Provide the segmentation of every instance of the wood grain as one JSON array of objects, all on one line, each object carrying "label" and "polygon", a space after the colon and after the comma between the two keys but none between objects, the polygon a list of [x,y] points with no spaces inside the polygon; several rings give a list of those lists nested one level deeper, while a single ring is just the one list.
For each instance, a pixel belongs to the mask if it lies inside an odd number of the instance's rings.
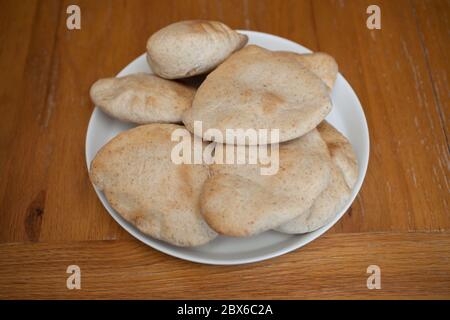
[{"label": "wood grain", "polygon": [[[330,21],[317,26],[317,30],[322,50],[330,53],[335,56],[340,66],[340,70],[353,86],[359,96],[368,120],[371,142],[371,152],[367,177],[358,199],[352,207],[352,214],[345,217],[336,228],[348,232],[379,231],[448,230],[450,224],[448,202],[449,196],[448,173],[449,153],[446,139],[433,93],[433,86],[428,74],[426,58],[422,48],[413,9],[408,1],[388,1],[378,2],[382,12],[382,30],[369,30],[363,26],[366,17],[363,13],[371,1],[353,1],[334,7],[323,1],[313,2],[317,21]],[[341,37],[331,36],[336,29],[345,36]]]},{"label": "wood grain", "polygon": [[449,35],[450,31],[450,1],[443,0],[429,1],[419,1],[415,0],[413,4],[413,11],[417,21],[417,26],[420,39],[420,43],[428,65],[429,77],[432,82],[435,101],[441,118],[443,129],[447,137],[447,146],[448,142],[449,128],[448,123],[450,116],[449,82],[450,66],[448,62],[448,53],[450,49]]},{"label": "wood grain", "polygon": [[[201,299],[265,299],[358,298],[450,298],[450,267],[449,260],[450,234],[408,233],[386,233],[358,234],[329,234],[297,251],[274,259],[250,265],[230,266],[211,266],[192,263],[167,256],[132,240],[61,242],[27,244],[0,244],[0,255],[4,257],[0,262],[0,299],[20,298],[56,298],[99,299],[103,298],[126,299],[171,299],[178,298]],[[70,290],[66,289],[67,267],[74,264],[81,268],[81,290]],[[368,265],[378,265],[381,270],[381,290],[367,290]]]},{"label": "wood grain", "polygon": [[[364,289],[364,265],[372,262],[365,252],[372,252],[386,267],[384,296],[448,297],[449,280],[448,257],[448,232],[450,228],[449,145],[449,29],[449,0],[351,0],[239,0],[221,1],[199,0],[126,0],[74,1],[0,0],[0,194],[0,294],[9,297],[81,297],[87,293],[92,297],[190,297],[196,285],[203,289],[202,297],[222,297],[225,288],[232,288],[230,297],[326,297],[377,297],[381,295]],[[89,86],[98,78],[114,75],[144,51],[148,36],[165,25],[183,19],[218,19],[237,29],[248,29],[270,33],[290,39],[312,49],[328,52],[336,58],[341,72],[354,88],[364,108],[370,130],[371,152],[368,172],[362,190],[346,216],[324,238],[293,254],[256,265],[229,268],[193,265],[164,255],[137,243],[114,222],[100,203],[88,179],[84,153],[86,128],[93,108],[88,95]],[[55,276],[72,255],[86,266],[85,287],[81,293],[64,291],[60,286],[66,275]],[[82,14],[82,29],[70,31],[65,26],[66,9],[69,4],[79,4]],[[369,4],[379,4],[382,14],[382,30],[366,29],[366,9]],[[345,276],[337,275],[333,260]],[[109,266],[102,276],[101,263]],[[366,247],[354,241],[371,242]],[[238,279],[249,280],[240,285]],[[148,268],[160,271],[151,274]]]}]

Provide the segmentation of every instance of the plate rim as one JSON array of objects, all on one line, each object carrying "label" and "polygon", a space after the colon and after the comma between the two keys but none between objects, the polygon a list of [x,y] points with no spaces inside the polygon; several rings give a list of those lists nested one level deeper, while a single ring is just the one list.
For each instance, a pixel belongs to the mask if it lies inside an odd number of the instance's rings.
[{"label": "plate rim", "polygon": [[[351,197],[347,201],[347,205],[341,208],[341,212],[335,216],[333,220],[320,228],[314,231],[314,235],[308,239],[301,238],[294,242],[272,252],[249,258],[223,259],[207,258],[194,256],[181,252],[171,250],[167,248],[156,239],[142,233],[138,229],[131,225],[118,213],[113,214],[104,203],[106,201],[101,196],[102,192],[90,181],[98,197],[104,208],[108,213],[122,228],[136,239],[142,242],[148,246],[170,256],[192,262],[211,265],[235,265],[255,263],[277,257],[293,251],[307,245],[321,236],[338,222],[342,218],[353,203],[361,188],[366,176],[370,154],[370,138],[367,120],[363,107],[354,89],[339,71],[337,76],[351,89],[350,93],[355,101],[362,116],[362,123],[364,134],[366,135],[363,153],[363,162],[358,164],[362,170],[362,175],[358,176],[358,180],[353,188]],[[88,175],[90,171],[90,164],[88,156],[93,128],[93,123],[96,113],[101,111],[96,105],[91,114],[87,127],[85,143],[85,155]],[[294,41],[275,35],[262,32],[247,30],[236,30],[237,32],[245,34],[249,36],[261,36],[270,38],[289,43],[292,45],[306,49],[309,53],[313,51]],[[142,57],[146,53],[144,52],[129,63],[118,72],[116,77],[120,76],[128,66]]]}]

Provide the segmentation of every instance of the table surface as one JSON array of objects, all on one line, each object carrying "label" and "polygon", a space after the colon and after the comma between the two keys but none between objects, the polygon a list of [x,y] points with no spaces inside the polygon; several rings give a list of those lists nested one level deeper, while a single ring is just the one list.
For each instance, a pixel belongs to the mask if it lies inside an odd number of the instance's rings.
[{"label": "table surface", "polygon": [[[449,102],[450,2],[445,0],[347,1],[322,0],[298,1],[200,1],[0,1],[0,291],[0,298],[204,298],[287,298],[450,298],[449,121],[450,109]],[[362,190],[345,217],[323,236],[297,251],[264,262],[238,266],[207,266],[180,260],[155,251],[134,239],[115,223],[100,203],[88,179],[84,153],[86,129],[93,107],[87,91],[97,78],[114,75],[145,50],[145,43],[151,33],[178,19],[219,19],[233,28],[266,32],[290,39],[316,51],[324,51],[334,56],[339,64],[340,71],[356,91],[364,108],[370,130],[371,150],[368,172]],[[66,289],[67,267],[73,263],[81,267],[81,290]],[[381,31],[366,28],[367,8],[372,3],[381,7]],[[81,9],[81,30],[68,30],[66,7],[77,3]],[[381,290],[367,290],[368,265],[378,265],[381,269]]]}]

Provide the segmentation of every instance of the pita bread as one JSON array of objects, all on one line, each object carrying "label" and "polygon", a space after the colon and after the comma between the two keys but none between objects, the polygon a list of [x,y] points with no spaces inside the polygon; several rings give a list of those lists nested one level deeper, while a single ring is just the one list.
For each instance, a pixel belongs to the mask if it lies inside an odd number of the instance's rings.
[{"label": "pita bread", "polygon": [[329,185],[319,196],[314,202],[311,208],[296,218],[277,228],[275,230],[285,233],[293,234],[311,232],[323,226],[333,219],[339,210],[349,198],[356,181],[358,170],[357,162],[350,143],[341,133],[325,121],[318,126],[319,132],[327,144],[329,150],[333,161],[331,173],[331,180]]},{"label": "pita bread", "polygon": [[184,111],[191,107],[195,89],[173,81],[162,79],[154,75],[143,73],[139,73],[117,78],[109,78],[101,79],[94,83],[90,90],[91,98],[95,105],[99,106],[102,110],[112,116],[121,120],[141,124],[158,122],[162,123],[181,122],[181,116]]},{"label": "pita bread", "polygon": [[292,57],[296,59],[301,63],[303,63],[306,67],[320,78],[327,86],[331,91],[333,87],[337,77],[338,71],[338,65],[335,59],[331,56],[325,53],[321,52],[314,53],[310,54],[298,54],[293,52],[289,52],[283,51],[283,53]]},{"label": "pita bread", "polygon": [[147,60],[153,71],[158,75],[167,79],[174,79],[183,78],[208,72],[224,61],[231,53],[241,48],[247,43],[248,39],[246,35],[239,34],[221,22],[213,21],[191,20],[193,21],[183,21],[172,24],[160,30],[151,36],[147,43]]},{"label": "pita bread", "polygon": [[254,45],[249,45],[234,54],[209,75],[199,88],[194,98],[192,108],[187,110],[183,115],[183,121],[189,131],[193,132],[194,121],[201,121],[203,128],[203,140],[214,140],[206,131],[213,128],[219,130],[223,134],[223,139],[215,137],[215,142],[235,144],[226,137],[226,129],[280,129],[280,142],[287,141],[301,136],[315,128],[331,110],[331,102],[326,85],[313,73],[295,59],[280,52],[273,52]]},{"label": "pita bread", "polygon": [[358,166],[356,157],[351,144],[346,137],[326,121],[323,121],[317,128],[321,136],[327,144],[332,159],[342,173],[347,185],[352,189],[356,183],[358,176]]},{"label": "pita bread", "polygon": [[177,143],[171,141],[171,133],[182,126],[167,124],[150,124],[137,127],[119,134],[99,151],[91,164],[90,179],[99,189],[103,191],[110,204],[119,214],[145,234],[178,246],[195,246],[204,244],[216,237],[216,233],[206,224],[200,213],[199,196],[204,182],[208,176],[208,170],[206,166],[200,165],[175,165],[171,160],[172,147]]},{"label": "pita bread", "polygon": [[[216,231],[221,234],[240,237],[249,236],[272,229],[295,218],[298,214],[307,210],[312,204],[314,200],[329,184],[331,160],[326,145],[317,130],[313,130],[302,137],[279,145],[279,171],[273,175],[260,175],[260,164],[242,164],[226,165],[214,164],[210,166],[211,177],[205,182],[201,197],[201,212],[208,224]],[[217,148],[222,148],[222,152],[226,157],[227,148],[219,143],[216,148],[215,158],[219,153]],[[249,150],[258,146],[238,146],[245,149],[248,155]]]}]

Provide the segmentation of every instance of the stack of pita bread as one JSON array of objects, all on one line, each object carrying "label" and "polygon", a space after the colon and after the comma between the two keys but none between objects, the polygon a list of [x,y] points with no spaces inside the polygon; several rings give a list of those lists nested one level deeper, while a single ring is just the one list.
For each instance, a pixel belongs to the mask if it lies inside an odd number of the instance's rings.
[{"label": "stack of pita bread", "polygon": [[[199,246],[212,240],[218,235],[241,237],[250,236],[270,230],[291,234],[299,234],[314,231],[331,221],[349,198],[357,178],[357,161],[350,142],[324,119],[332,108],[330,94],[339,70],[334,59],[325,53],[302,54],[270,51],[255,45],[247,45],[247,36],[238,33],[222,23],[211,21],[182,21],[165,27],[151,36],[147,43],[147,61],[155,74],[138,73],[119,78],[99,79],[90,89],[91,100],[106,113],[121,120],[135,123],[140,125],[119,134],[102,148],[91,163],[90,178],[94,185],[104,193],[112,207],[128,221],[146,234],[178,246]],[[171,159],[171,153],[176,143],[171,138],[172,131],[187,127],[193,141],[207,146],[214,139],[214,147],[222,154],[228,152],[226,146],[237,142],[226,139],[225,129],[279,129],[280,140],[265,143],[279,143],[279,170],[274,175],[260,175],[261,164],[175,164]],[[201,121],[204,128],[202,136],[194,136],[194,121]],[[206,75],[199,87],[193,86],[187,77]],[[224,132],[222,140],[206,135],[208,128]],[[257,145],[242,145],[245,149],[257,148]]]}]

